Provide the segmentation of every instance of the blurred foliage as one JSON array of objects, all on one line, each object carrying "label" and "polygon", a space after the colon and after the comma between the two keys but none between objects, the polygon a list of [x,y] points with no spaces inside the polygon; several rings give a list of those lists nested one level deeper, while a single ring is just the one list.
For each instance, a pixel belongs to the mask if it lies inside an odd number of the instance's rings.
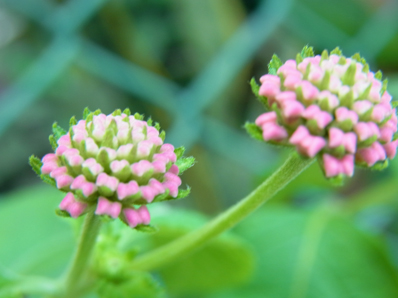
[{"label": "blurred foliage", "polygon": [[[40,274],[55,277],[60,275],[73,250],[73,233],[65,221],[55,217],[52,211],[63,196],[48,186],[34,186],[41,182],[29,168],[28,158],[31,154],[42,156],[50,150],[48,139],[54,120],[65,128],[71,115],[79,116],[85,106],[111,113],[115,108],[128,108],[151,117],[167,130],[167,142],[187,147],[188,155],[194,156],[199,163],[184,175],[184,183],[192,187],[190,199],[169,204],[198,210],[213,215],[240,199],[281,164],[287,151],[267,146],[248,137],[242,128],[246,120],[252,120],[264,110],[252,94],[248,83],[253,76],[258,79],[266,70],[273,52],[284,60],[291,58],[306,44],[313,45],[317,53],[339,46],[347,56],[359,52],[365,56],[372,70],[382,69],[389,82],[389,89],[393,97],[398,98],[398,23],[396,19],[398,4],[395,0],[347,0],[327,1],[305,0],[149,0],[85,0],[0,0],[0,244],[0,265],[20,274]],[[234,238],[232,258],[241,249],[254,252],[257,268],[251,280],[233,289],[231,284],[238,281],[242,284],[252,261],[235,263],[243,271],[227,282],[212,283],[198,279],[192,262],[181,263],[173,269],[191,272],[185,278],[186,287],[178,283],[175,271],[166,268],[155,275],[170,292],[170,297],[292,297],[396,297],[398,258],[398,215],[397,192],[398,162],[393,160],[389,169],[379,173],[357,169],[354,177],[342,188],[333,188],[324,178],[315,164],[281,192],[266,206],[236,228]],[[212,278],[211,271],[221,275],[233,271],[226,263],[213,261],[211,266],[219,265],[218,269],[201,267],[204,276]],[[197,252],[204,258],[228,257],[215,241],[213,253]],[[187,231],[170,230],[170,236],[154,238],[152,245],[158,245]],[[196,291],[188,293],[190,287]]]}]

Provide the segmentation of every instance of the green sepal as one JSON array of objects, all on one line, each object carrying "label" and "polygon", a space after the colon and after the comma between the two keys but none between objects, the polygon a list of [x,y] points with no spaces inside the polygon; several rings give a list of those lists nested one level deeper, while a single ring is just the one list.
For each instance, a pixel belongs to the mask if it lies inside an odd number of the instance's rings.
[{"label": "green sepal", "polygon": [[[113,128],[112,128],[110,124],[108,128],[107,128],[101,143],[101,146],[104,147],[113,148],[113,141],[115,136],[115,132]],[[111,125],[113,121],[114,123],[114,118],[111,123]]]},{"label": "green sepal", "polygon": [[322,135],[323,129],[321,129],[319,128],[316,120],[314,119],[310,119],[306,121],[306,126],[312,135]]},{"label": "green sepal", "polygon": [[110,163],[111,161],[109,157],[108,153],[105,149],[101,148],[98,154],[96,159],[99,164],[103,167],[106,172],[109,172],[110,170]]},{"label": "green sepal", "polygon": [[352,59],[360,63],[362,62],[362,59],[359,53],[355,53],[353,56],[351,56]]},{"label": "green sepal", "polygon": [[341,145],[335,148],[333,148],[330,150],[333,156],[340,158],[343,158],[346,153],[345,148],[343,145]]},{"label": "green sepal", "polygon": [[354,125],[351,119],[346,119],[340,122],[335,122],[335,123],[334,127],[335,125],[338,129],[339,128],[345,132],[348,132],[352,131]]},{"label": "green sepal", "polygon": [[341,187],[342,186],[344,185],[345,179],[346,178],[345,175],[341,174],[338,175],[334,177],[328,178],[327,179],[332,185]]},{"label": "green sepal", "polygon": [[358,142],[357,147],[358,148],[365,148],[371,146],[378,138],[378,136],[376,135],[374,135],[372,136],[367,139],[363,141]]},{"label": "green sepal", "polygon": [[185,171],[191,167],[195,164],[195,158],[193,157],[181,157],[181,158],[177,160],[175,164],[178,166],[179,170],[179,174],[183,173]]},{"label": "green sepal", "polygon": [[83,112],[83,120],[87,120],[87,118],[91,112],[89,108],[87,107],[86,107]]},{"label": "green sepal", "polygon": [[146,225],[140,224],[138,225],[134,228],[134,229],[140,232],[149,233],[154,233],[158,232],[159,229],[155,226],[151,225]]},{"label": "green sepal", "polygon": [[339,56],[343,55],[342,54],[342,52],[339,47],[337,47],[330,52],[331,55],[335,54]]},{"label": "green sepal", "polygon": [[55,214],[58,216],[66,218],[70,218],[71,216],[67,211],[63,210],[62,210],[58,208],[58,209],[55,210]]},{"label": "green sepal", "polygon": [[260,127],[258,127],[255,123],[247,122],[245,124],[245,128],[248,134],[253,138],[260,141],[264,141],[263,136],[263,132]]},{"label": "green sepal", "polygon": [[382,83],[381,94],[382,96],[386,90],[387,90],[388,80],[389,79],[384,79]]},{"label": "green sepal", "polygon": [[326,49],[324,50],[323,51],[321,55],[321,61],[327,60],[329,57],[328,51]]},{"label": "green sepal", "polygon": [[185,148],[182,146],[177,148],[174,151],[175,155],[176,153],[176,158],[179,159],[182,157],[185,151]]},{"label": "green sepal", "polygon": [[363,122],[367,122],[371,120],[371,116],[373,111],[373,107],[371,107],[371,108],[367,110],[367,111],[362,114],[359,115],[359,121]]},{"label": "green sepal", "polygon": [[283,65],[283,64],[279,57],[275,54],[272,57],[272,58],[268,65],[268,73],[276,76],[278,68]]},{"label": "green sepal", "polygon": [[331,74],[331,72],[329,71],[325,71],[325,73],[321,81],[320,86],[319,85],[320,90],[328,90],[330,82]]},{"label": "green sepal", "polygon": [[267,98],[263,96],[259,95],[259,91],[260,87],[255,80],[255,78],[253,77],[250,82],[250,84],[252,91],[256,97],[264,106],[267,112],[269,110]]},{"label": "green sepal", "polygon": [[135,119],[138,120],[144,120],[144,116],[138,113],[135,113],[134,116]]},{"label": "green sepal", "polygon": [[377,162],[371,167],[370,168],[371,170],[375,170],[379,171],[383,170],[388,167],[389,163],[389,161],[387,158],[386,160]]},{"label": "green sepal", "polygon": [[305,45],[301,52],[301,56],[304,58],[311,57],[315,56],[314,55],[313,47],[309,47],[307,44],[306,47]]},{"label": "green sepal", "polygon": [[369,64],[365,63],[362,65],[364,65],[362,70],[363,72],[368,73],[370,69]]},{"label": "green sepal", "polygon": [[69,123],[69,127],[71,127],[77,124],[77,121],[75,116],[72,116],[70,119]]},{"label": "green sepal", "polygon": [[29,163],[33,170],[37,175],[41,176],[41,168],[43,164],[39,158],[33,155],[32,154],[29,158]]},{"label": "green sepal", "polygon": [[57,124],[57,122],[54,122],[52,126],[52,131],[55,139],[57,142],[59,138],[67,133],[64,129]]},{"label": "green sepal", "polygon": [[113,176],[117,178],[120,182],[128,182],[131,175],[132,174],[131,169],[129,165],[126,165],[122,170],[116,173],[113,173]]},{"label": "green sepal", "polygon": [[159,135],[159,136],[162,140],[164,142],[166,135],[166,134],[164,130],[162,130]]},{"label": "green sepal", "polygon": [[127,115],[128,116],[132,115],[131,114],[131,113],[130,109],[126,108],[123,112],[123,114]]},{"label": "green sepal", "polygon": [[304,60],[300,53],[297,53],[296,58],[296,64],[298,65],[299,64]]},{"label": "green sepal", "polygon": [[97,110],[93,112],[93,115],[97,116],[101,114],[103,112],[99,109],[97,109]]},{"label": "green sepal", "polygon": [[115,220],[115,219],[108,215],[104,214],[100,215],[97,215],[103,223],[109,223]]},{"label": "green sepal", "polygon": [[381,70],[380,70],[376,72],[374,76],[375,78],[381,81],[382,79],[382,74]]},{"label": "green sepal", "polygon": [[153,122],[152,118],[150,117],[149,117],[146,122],[147,122],[148,127],[149,126],[152,126]]},{"label": "green sepal", "polygon": [[356,100],[367,100],[372,86],[372,84],[369,84],[367,88],[360,94]]},{"label": "green sepal", "polygon": [[114,193],[115,192],[106,186],[99,186],[98,189],[99,194],[104,197],[111,197]]},{"label": "green sepal", "polygon": [[94,113],[92,112],[88,114],[85,120],[86,120],[86,127],[87,129],[87,125],[88,123],[93,121],[93,119]]},{"label": "green sepal", "polygon": [[120,116],[122,113],[121,109],[116,109],[113,113],[112,111],[112,116]]},{"label": "green sepal", "polygon": [[347,62],[345,57],[344,56],[340,56],[340,58],[338,62],[339,65],[345,65],[346,63]]},{"label": "green sepal", "polygon": [[397,140],[398,138],[398,132],[397,132],[395,133],[394,134],[392,140],[393,141]]},{"label": "green sepal", "polygon": [[349,66],[348,68],[341,79],[344,85],[353,86],[355,82],[356,64],[355,62],[352,62]]},{"label": "green sepal", "polygon": [[345,95],[341,97],[340,102],[340,106],[344,106],[350,109],[351,109],[352,106],[354,102],[354,94],[352,89],[350,89],[350,91],[345,94]]},{"label": "green sepal", "polygon": [[157,122],[156,121],[154,126],[159,132],[161,128],[159,123]]}]

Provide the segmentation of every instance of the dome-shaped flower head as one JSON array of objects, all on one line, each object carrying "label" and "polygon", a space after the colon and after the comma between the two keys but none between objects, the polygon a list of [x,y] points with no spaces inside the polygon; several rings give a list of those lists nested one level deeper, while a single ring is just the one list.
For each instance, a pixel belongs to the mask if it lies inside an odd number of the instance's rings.
[{"label": "dome-shaped flower head", "polygon": [[150,215],[146,206],[150,203],[181,198],[188,195],[189,190],[178,190],[182,182],[178,175],[194,164],[194,158],[183,158],[184,147],[175,149],[171,144],[164,143],[165,133],[161,132],[158,124],[152,125],[152,120],[144,121],[140,114],[130,115],[128,108],[122,113],[119,109],[109,115],[102,114],[101,111],[91,112],[86,108],[83,120],[78,121],[73,117],[70,122],[69,132],[65,131],[55,123],[53,127],[53,133],[50,137],[50,142],[55,152],[47,154],[40,160],[32,156],[30,162],[33,168],[45,182],[52,184],[66,193],[59,206],[58,214],[77,217],[87,212],[94,211],[97,215],[113,218],[119,218],[133,228],[149,225]]},{"label": "dome-shaped flower head", "polygon": [[275,54],[269,65],[269,73],[260,78],[261,87],[251,80],[253,90],[268,111],[260,115],[253,124],[245,124],[248,131],[255,137],[274,144],[294,146],[301,155],[310,158],[316,157],[320,162],[327,178],[341,178],[354,175],[354,164],[361,166],[381,169],[388,165],[388,159],[392,159],[396,154],[398,144],[397,135],[397,118],[395,105],[390,94],[386,91],[387,81],[381,81],[382,75],[380,71],[376,73],[371,72],[366,61],[357,54],[349,58],[344,57],[338,47],[329,54],[326,50],[320,55],[314,56],[312,48],[306,46],[295,60],[288,60],[283,64]]}]

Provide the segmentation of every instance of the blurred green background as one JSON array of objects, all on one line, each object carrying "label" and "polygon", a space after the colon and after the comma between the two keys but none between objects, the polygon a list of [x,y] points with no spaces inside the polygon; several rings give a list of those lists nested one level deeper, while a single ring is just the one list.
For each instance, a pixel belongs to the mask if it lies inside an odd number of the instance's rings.
[{"label": "blurred green background", "polygon": [[[0,0],[0,266],[13,271],[58,276],[71,253],[73,236],[66,221],[53,216],[53,210],[59,202],[59,195],[40,182],[28,165],[28,157],[32,154],[41,157],[51,149],[47,139],[54,121],[67,128],[71,115],[79,117],[86,106],[93,110],[99,108],[105,113],[124,108],[150,116],[167,131],[166,142],[187,147],[187,154],[195,156],[198,163],[183,176],[183,182],[193,187],[189,199],[171,204],[177,208],[183,207],[213,216],[239,200],[282,163],[288,152],[252,140],[242,128],[245,121],[253,121],[263,110],[252,94],[248,82],[267,72],[267,64],[274,52],[283,60],[291,59],[306,44],[314,46],[316,53],[339,46],[347,57],[359,51],[368,61],[372,70],[381,69],[389,81],[389,92],[398,99],[398,2],[394,0],[245,0]],[[357,170],[354,178],[341,188],[332,187],[323,177],[317,165],[313,166],[269,203],[233,230],[246,253],[232,253],[231,266],[222,266],[217,276],[208,275],[219,258],[199,270],[189,262],[156,273],[156,279],[167,288],[170,297],[285,297],[296,298],[341,297],[398,298],[398,162],[394,160],[384,172]],[[181,233],[192,229],[181,220]],[[229,246],[220,240],[222,256]],[[41,256],[45,248],[52,250],[54,255]],[[245,272],[231,277],[234,270]],[[31,261],[40,254],[42,261]],[[247,252],[254,258],[243,259]]]}]

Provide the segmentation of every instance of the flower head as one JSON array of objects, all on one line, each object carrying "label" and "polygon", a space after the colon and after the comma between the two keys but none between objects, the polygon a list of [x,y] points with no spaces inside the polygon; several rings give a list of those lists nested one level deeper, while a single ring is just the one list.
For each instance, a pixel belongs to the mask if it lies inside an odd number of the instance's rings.
[{"label": "flower head", "polygon": [[119,218],[133,228],[149,224],[150,216],[146,205],[153,202],[182,198],[189,194],[189,190],[179,190],[181,180],[178,175],[188,168],[193,165],[194,159],[181,157],[184,151],[183,147],[175,149],[171,144],[164,143],[165,133],[161,132],[158,124],[153,126],[151,120],[145,121],[140,114],[131,115],[127,108],[123,113],[119,110],[109,115],[104,115],[101,111],[91,112],[86,108],[83,120],[77,121],[74,117],[71,119],[69,132],[66,132],[55,123],[53,127],[54,134],[49,137],[55,152],[45,155],[41,161],[34,157],[30,159],[31,165],[44,181],[51,183],[66,194],[59,206],[60,214],[77,217],[93,209],[95,214],[113,218]]},{"label": "flower head", "polygon": [[320,55],[314,55],[311,47],[305,47],[295,60],[288,60],[283,64],[275,54],[269,65],[269,73],[260,78],[261,87],[252,80],[253,90],[268,111],[256,119],[255,124],[246,124],[247,129],[253,136],[271,143],[295,147],[301,155],[309,158],[318,157],[327,178],[349,176],[354,174],[354,164],[366,167],[384,168],[396,154],[398,144],[397,135],[397,117],[395,107],[391,101],[392,97],[386,90],[387,81],[381,81],[381,72],[372,73],[364,59],[357,54],[350,58],[345,58],[337,47],[330,55],[325,51]]}]

